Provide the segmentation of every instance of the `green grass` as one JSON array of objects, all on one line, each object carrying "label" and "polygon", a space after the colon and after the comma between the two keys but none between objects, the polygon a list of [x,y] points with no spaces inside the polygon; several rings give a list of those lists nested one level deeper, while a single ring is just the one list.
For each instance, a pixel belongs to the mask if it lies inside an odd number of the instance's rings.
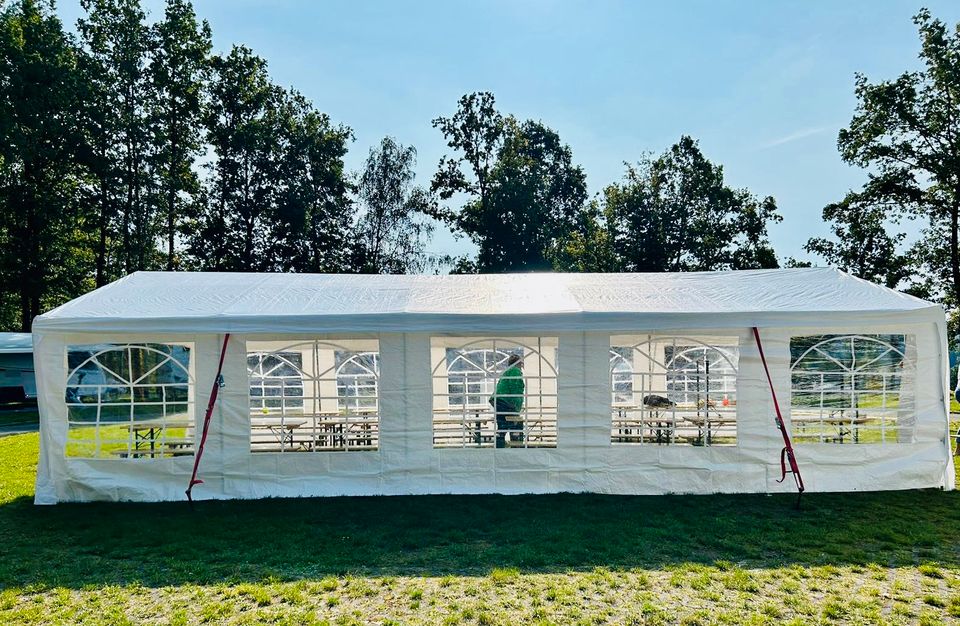
[{"label": "green grass", "polygon": [[[102,424],[98,426],[81,426],[71,425],[68,430],[68,435],[65,453],[67,457],[86,458],[117,458],[118,453],[128,453],[135,443],[128,424]],[[180,439],[186,437],[187,428],[164,428],[163,437],[157,435],[158,450],[166,438],[173,439]]]},{"label": "green grass", "polygon": [[250,501],[155,504],[95,504],[36,507],[31,504],[37,449],[37,434],[0,437],[0,624],[263,624],[939,624],[960,618],[960,493],[936,490],[805,496],[802,511],[792,509],[793,496],[699,496],[629,497],[589,495],[388,497]]},{"label": "green grass", "polygon": [[8,403],[0,405],[0,427],[36,426],[39,422],[39,414],[35,403],[21,402],[23,403]]}]

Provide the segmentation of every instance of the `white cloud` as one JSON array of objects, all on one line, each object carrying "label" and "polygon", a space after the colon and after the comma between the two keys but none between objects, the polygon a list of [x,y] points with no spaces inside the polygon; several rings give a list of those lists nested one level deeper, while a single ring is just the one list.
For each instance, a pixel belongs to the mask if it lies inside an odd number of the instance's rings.
[{"label": "white cloud", "polygon": [[826,132],[832,129],[828,126],[818,126],[799,130],[785,136],[773,140],[760,145],[759,149],[767,149],[779,146]]}]

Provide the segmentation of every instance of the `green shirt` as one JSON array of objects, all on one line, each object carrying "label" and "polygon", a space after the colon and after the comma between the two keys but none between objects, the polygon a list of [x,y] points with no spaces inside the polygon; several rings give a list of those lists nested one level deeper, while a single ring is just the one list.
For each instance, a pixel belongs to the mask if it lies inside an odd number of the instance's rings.
[{"label": "green shirt", "polygon": [[495,397],[499,397],[502,401],[513,408],[513,412],[520,413],[523,403],[524,384],[522,371],[519,367],[513,366],[504,371],[497,383],[495,393]]}]

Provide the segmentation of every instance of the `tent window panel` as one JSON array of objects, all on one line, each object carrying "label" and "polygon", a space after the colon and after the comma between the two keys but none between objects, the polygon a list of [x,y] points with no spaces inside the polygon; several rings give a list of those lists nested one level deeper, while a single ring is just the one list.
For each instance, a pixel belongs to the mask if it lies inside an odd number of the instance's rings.
[{"label": "tent window panel", "polygon": [[621,445],[680,445],[711,446],[736,444],[738,337],[669,337],[648,335],[612,336],[609,353],[611,401],[611,443]]},{"label": "tent window panel", "polygon": [[912,336],[896,334],[802,335],[791,338],[791,432],[796,443],[881,444],[911,441],[915,412],[913,401],[913,382],[915,378],[915,359],[909,356],[912,352]]},{"label": "tent window panel", "polygon": [[379,446],[379,346],[376,340],[345,340],[332,341],[299,341],[292,343],[249,341],[247,345],[247,360],[250,394],[250,448],[253,453],[272,452],[375,451]]},{"label": "tent window panel", "polygon": [[194,454],[193,380],[190,373],[190,346],[178,344],[130,343],[68,346],[67,354],[69,372],[65,396],[68,424],[68,438],[65,450],[66,456],[80,458],[151,459]]},{"label": "tent window panel", "polygon": [[[557,446],[557,355],[558,339],[554,337],[510,338],[476,337],[434,337],[431,343],[433,366],[433,439],[435,448],[552,448]],[[501,388],[509,391],[498,393],[498,382],[517,358],[522,364],[522,376],[506,381]]]}]

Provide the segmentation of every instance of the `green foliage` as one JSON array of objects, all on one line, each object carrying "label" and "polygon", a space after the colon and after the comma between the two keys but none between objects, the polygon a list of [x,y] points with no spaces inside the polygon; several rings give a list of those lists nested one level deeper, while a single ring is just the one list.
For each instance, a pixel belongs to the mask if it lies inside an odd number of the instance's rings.
[{"label": "green foliage", "polygon": [[280,140],[276,133],[280,128],[279,107],[282,96],[281,89],[270,82],[265,61],[244,46],[234,46],[227,55],[213,57],[205,122],[209,142],[218,158],[209,165],[209,187],[197,221],[190,230],[190,254],[204,267],[215,270],[252,271],[263,269],[272,261],[267,254],[268,216],[278,191],[276,183],[276,155],[280,148]]},{"label": "green foliage", "polygon": [[909,255],[901,254],[898,250],[906,236],[905,233],[891,232],[890,207],[882,202],[872,202],[866,193],[850,193],[841,202],[829,205],[823,209],[823,220],[829,223],[835,240],[823,238],[811,238],[804,247],[806,251],[821,256],[831,265],[859,277],[894,288],[914,273]]},{"label": "green foliage", "polygon": [[358,247],[355,268],[365,273],[419,273],[428,268],[428,260],[424,255],[424,247],[433,230],[433,225],[424,220],[423,216],[433,211],[434,203],[428,191],[414,185],[416,157],[416,148],[403,146],[390,137],[385,137],[377,148],[371,148],[357,187],[357,193],[362,210],[356,225]]},{"label": "green foliage", "polygon": [[350,217],[342,159],[352,135],[348,128],[332,126],[328,117],[315,111],[308,101],[296,92],[285,90],[270,82],[266,62],[244,46],[235,46],[228,55],[214,57],[205,123],[210,144],[217,158],[209,165],[208,189],[189,232],[189,254],[199,268],[224,271],[342,271],[349,257],[344,242],[349,241]]},{"label": "green foliage", "polygon": [[[163,17],[151,26],[139,0],[81,0],[86,14],[78,23],[79,43],[66,33],[47,1],[21,0],[5,7],[0,15],[0,139],[0,329],[30,328],[33,316],[134,270],[167,268],[297,271],[342,271],[348,268],[352,218],[343,159],[352,136],[348,128],[334,125],[296,92],[281,89],[270,82],[265,63],[243,47],[211,60],[210,26],[198,20],[190,0],[167,0]],[[209,148],[211,159],[206,178],[196,159]]]},{"label": "green foliage", "polygon": [[163,235],[166,240],[166,270],[178,269],[181,264],[176,246],[178,234],[183,234],[183,222],[191,204],[199,198],[200,184],[194,164],[203,147],[202,136],[197,130],[202,120],[203,90],[209,71],[209,56],[212,44],[209,24],[205,21],[198,23],[193,7],[188,0],[169,0],[162,20],[154,26],[155,51],[148,74],[154,95],[149,113],[154,130],[150,166],[157,183],[155,201],[164,223]]},{"label": "green foliage", "polygon": [[139,0],[82,0],[81,4],[88,14],[77,23],[83,45],[82,62],[85,82],[84,115],[89,148],[89,162],[97,205],[98,245],[96,251],[96,282],[98,286],[132,271],[155,268],[160,259],[155,244],[159,234],[158,210],[151,198],[157,187],[150,171],[151,147],[155,129],[150,115],[156,96],[150,82],[149,65],[156,43]]},{"label": "green foliage", "polygon": [[319,112],[301,95],[294,91],[282,92],[278,116],[281,125],[278,135],[282,146],[278,155],[279,165],[274,183],[279,189],[268,229],[273,248],[270,268],[276,271],[311,272],[341,272],[350,270],[350,243],[352,236],[353,207],[348,196],[349,187],[343,160],[353,136],[349,127],[333,124],[327,115]]},{"label": "green foliage", "polygon": [[[870,280],[880,280],[891,286],[919,271],[912,290],[953,305],[960,305],[960,246],[957,239],[960,220],[960,54],[960,32],[950,29],[924,9],[914,17],[921,40],[922,70],[907,72],[892,80],[871,83],[864,75],[857,74],[855,88],[857,107],[849,126],[839,132],[838,145],[845,162],[868,169],[868,181],[860,191],[850,192],[844,200],[823,210],[825,219],[833,221],[834,236],[840,241],[811,240],[807,249]],[[908,255],[913,267],[906,265],[906,257],[895,252],[904,237],[900,234],[888,235],[883,230],[903,217],[923,220],[928,225]]]},{"label": "green foliage", "polygon": [[456,151],[456,157],[443,157],[431,187],[444,200],[463,195],[467,199],[459,211],[437,210],[434,214],[474,241],[479,250],[475,261],[462,260],[455,269],[459,271],[499,272],[553,269],[563,257],[567,266],[575,263],[565,259],[576,246],[577,234],[585,239],[589,216],[584,207],[587,197],[585,176],[581,168],[572,163],[572,152],[555,131],[540,122],[529,120],[521,122],[510,116],[504,116],[495,109],[495,99],[491,93],[474,93],[461,97],[457,112],[449,118],[439,117],[432,122],[443,133],[449,147]]},{"label": "green foliage", "polygon": [[725,184],[722,167],[706,159],[692,138],[685,136],[659,157],[648,156],[635,166],[629,165],[623,182],[610,185],[603,192],[603,215],[608,233],[606,239],[617,271],[655,272],[766,268],[779,265],[767,237],[767,225],[781,220],[772,197],[759,199],[745,189],[732,189]]},{"label": "green foliage", "polygon": [[37,0],[21,0],[6,7],[0,15],[0,134],[0,241],[0,320],[6,327],[28,331],[33,318],[51,305],[81,294],[90,286],[84,275],[89,271],[89,256],[82,253],[87,241],[81,198],[85,171],[81,164],[84,142],[76,114],[83,100],[77,49],[48,4]]}]

